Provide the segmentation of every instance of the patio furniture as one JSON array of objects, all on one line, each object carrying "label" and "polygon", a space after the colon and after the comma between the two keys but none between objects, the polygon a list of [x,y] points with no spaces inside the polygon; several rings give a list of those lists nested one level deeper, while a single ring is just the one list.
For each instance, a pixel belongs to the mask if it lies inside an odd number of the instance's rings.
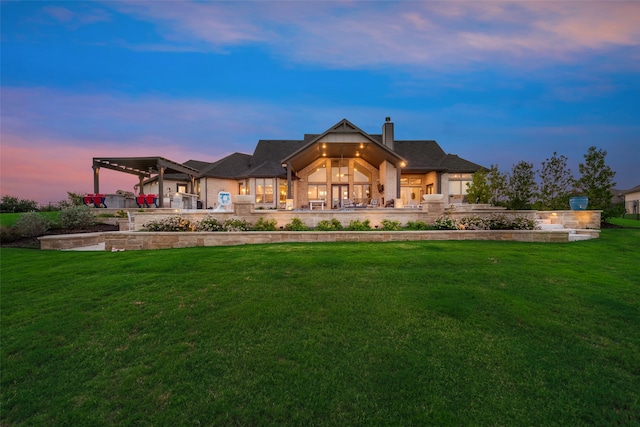
[{"label": "patio furniture", "polygon": [[146,197],[146,195],[142,193],[140,193],[136,198],[136,202],[139,208],[141,208],[145,207]]},{"label": "patio furniture", "polygon": [[147,194],[145,200],[145,204],[147,207],[151,207],[152,203],[157,209],[157,195],[155,194]]},{"label": "patio furniture", "polygon": [[309,200],[309,209],[312,211],[315,204],[317,208],[318,204],[322,210],[324,210],[325,201],[321,199],[317,200]]},{"label": "patio furniture", "polygon": [[377,198],[373,198],[368,206],[368,207],[373,208],[377,208],[379,206],[379,202]]},{"label": "patio furniture", "polygon": [[94,194],[87,194],[87,195],[83,197],[83,203],[88,206],[94,205],[93,204],[93,200]]},{"label": "patio furniture", "polygon": [[106,204],[105,203],[106,198],[104,194],[94,194],[92,198],[93,198],[93,201],[94,207],[98,208],[102,207],[107,208]]},{"label": "patio furniture", "polygon": [[350,199],[346,198],[342,200],[342,208],[354,208],[354,204],[353,203]]}]

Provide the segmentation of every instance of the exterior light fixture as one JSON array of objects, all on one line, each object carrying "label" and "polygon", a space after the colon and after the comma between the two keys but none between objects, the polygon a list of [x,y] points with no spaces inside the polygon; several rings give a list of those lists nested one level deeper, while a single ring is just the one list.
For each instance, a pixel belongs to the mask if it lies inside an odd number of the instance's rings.
[{"label": "exterior light fixture", "polygon": [[287,163],[283,163],[280,165],[284,168],[287,168]]}]

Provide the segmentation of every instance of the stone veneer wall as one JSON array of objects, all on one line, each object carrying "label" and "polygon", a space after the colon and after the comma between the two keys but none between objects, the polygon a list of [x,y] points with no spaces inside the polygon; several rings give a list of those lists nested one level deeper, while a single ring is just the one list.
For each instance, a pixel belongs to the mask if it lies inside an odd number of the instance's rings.
[{"label": "stone veneer wall", "polygon": [[421,209],[402,208],[398,209],[361,209],[343,210],[319,209],[299,211],[269,210],[255,210],[253,203],[243,201],[234,203],[234,212],[216,212],[209,210],[188,211],[184,212],[168,210],[164,211],[158,210],[131,213],[136,231],[143,229],[144,224],[170,216],[180,215],[193,222],[199,221],[210,215],[217,218],[221,221],[233,217],[240,217],[254,224],[261,216],[265,219],[275,219],[278,227],[283,227],[294,218],[298,218],[310,227],[314,227],[322,220],[338,219],[345,228],[353,220],[363,221],[368,219],[372,227],[380,226],[383,220],[393,220],[398,221],[403,225],[410,221],[422,221],[429,224],[434,222],[437,218],[445,214],[455,218],[474,216],[486,217],[495,214],[513,215],[523,216],[534,219],[547,219],[553,224],[562,224],[564,228],[587,229],[600,229],[600,223],[601,211],[533,211],[529,210],[519,211],[510,211],[484,205],[464,205],[451,210],[444,210],[442,202],[427,203],[423,204]]},{"label": "stone veneer wall", "polygon": [[[345,232],[293,232],[285,231],[263,232],[126,232],[104,233],[105,251],[120,250],[146,250],[176,248],[254,244],[264,244],[302,242],[308,243],[317,242],[382,242],[428,240],[478,240],[540,242],[569,242],[569,231],[560,230],[540,231],[508,230],[496,231],[481,230],[475,231],[371,231],[357,232],[353,231]],[[597,238],[598,231],[593,232]]]}]

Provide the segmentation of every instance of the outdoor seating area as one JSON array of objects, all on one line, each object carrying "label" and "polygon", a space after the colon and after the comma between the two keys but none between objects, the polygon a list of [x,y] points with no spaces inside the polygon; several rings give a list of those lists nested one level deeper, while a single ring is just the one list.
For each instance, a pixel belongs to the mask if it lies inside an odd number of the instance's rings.
[{"label": "outdoor seating area", "polygon": [[140,193],[136,198],[136,202],[139,208],[143,208],[145,207],[150,208],[153,204],[157,209],[158,205],[157,203],[158,199],[158,198],[156,194],[144,194]]},{"label": "outdoor seating area", "polygon": [[107,205],[105,203],[106,198],[105,194],[88,194],[84,196],[83,200],[84,204],[88,206],[92,206],[96,208],[107,208]]}]

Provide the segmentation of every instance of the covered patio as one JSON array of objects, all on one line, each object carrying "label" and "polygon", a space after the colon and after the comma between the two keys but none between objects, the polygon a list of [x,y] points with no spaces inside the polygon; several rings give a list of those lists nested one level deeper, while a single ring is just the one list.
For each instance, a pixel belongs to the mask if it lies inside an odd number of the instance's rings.
[{"label": "covered patio", "polygon": [[94,193],[99,194],[100,192],[99,172],[101,168],[132,174],[138,176],[140,193],[142,192],[144,180],[157,176],[158,182],[158,208],[164,208],[164,186],[163,182],[165,173],[182,173],[189,176],[189,185],[188,192],[194,195],[195,179],[201,175],[198,170],[162,157],[94,157],[92,166],[94,178]]}]

